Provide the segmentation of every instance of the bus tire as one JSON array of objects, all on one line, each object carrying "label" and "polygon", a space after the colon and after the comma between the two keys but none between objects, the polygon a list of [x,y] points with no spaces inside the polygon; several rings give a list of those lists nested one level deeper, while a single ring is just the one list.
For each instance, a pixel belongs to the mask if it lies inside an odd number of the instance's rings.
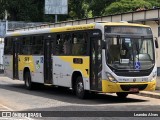
[{"label": "bus tire", "polygon": [[75,89],[76,96],[81,99],[87,98],[86,97],[86,91],[84,89],[83,79],[82,76],[78,76],[76,80]]},{"label": "bus tire", "polygon": [[33,89],[33,82],[31,80],[31,76],[29,71],[28,70],[25,74],[24,81],[25,79],[25,85],[26,89],[31,90]]},{"label": "bus tire", "polygon": [[128,93],[126,92],[118,92],[116,93],[119,98],[123,99],[127,97],[128,95]]}]

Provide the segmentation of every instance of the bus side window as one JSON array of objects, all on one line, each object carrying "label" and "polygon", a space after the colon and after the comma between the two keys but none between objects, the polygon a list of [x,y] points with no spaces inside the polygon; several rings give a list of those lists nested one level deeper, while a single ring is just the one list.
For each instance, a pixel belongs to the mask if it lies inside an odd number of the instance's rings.
[{"label": "bus side window", "polygon": [[31,54],[31,50],[30,39],[27,35],[26,37],[23,37],[22,40],[23,41],[22,44],[22,54],[28,55]]},{"label": "bus side window", "polygon": [[13,47],[12,46],[13,42],[13,38],[8,38],[10,37],[6,38],[5,39],[5,50],[4,54],[14,54],[12,53],[13,51]]},{"label": "bus side window", "polygon": [[31,42],[32,50],[32,54],[38,54],[42,55],[44,51],[43,50],[43,36],[33,36],[32,43]]},{"label": "bus side window", "polygon": [[66,55],[70,55],[71,53],[71,35],[70,34],[66,34],[65,36],[64,34],[64,42],[63,47],[65,56]]},{"label": "bus side window", "polygon": [[84,33],[78,33],[73,35],[73,39],[72,52],[73,55],[86,55],[87,51],[87,35],[84,31]]},{"label": "bus side window", "polygon": [[60,34],[58,34],[56,38],[56,55],[60,55],[64,53],[63,45],[64,41],[62,38],[62,35]]},{"label": "bus side window", "polygon": [[42,55],[44,53],[43,50],[43,38],[44,40],[43,36],[38,36],[37,39],[37,44],[36,49],[37,47],[38,54]]},{"label": "bus side window", "polygon": [[[77,46],[78,48],[77,43],[77,34],[73,34],[72,39],[72,55],[77,55],[78,50]],[[76,48],[77,48],[77,49],[76,50]]]}]

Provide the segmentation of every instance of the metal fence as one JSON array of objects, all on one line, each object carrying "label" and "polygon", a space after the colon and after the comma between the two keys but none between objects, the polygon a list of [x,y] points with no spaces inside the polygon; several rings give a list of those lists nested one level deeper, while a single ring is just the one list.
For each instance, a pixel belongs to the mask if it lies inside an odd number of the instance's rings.
[{"label": "metal fence", "polygon": [[105,16],[101,16],[92,18],[89,18],[77,20],[64,21],[55,23],[51,23],[45,24],[46,23],[41,24],[37,25],[39,24],[29,27],[22,27],[18,29],[13,29],[16,31],[23,31],[37,29],[47,28],[54,27],[59,27],[69,25],[75,25],[86,24],[95,22],[104,21],[116,22],[123,21],[127,21],[133,23],[139,23],[139,22],[144,24],[147,21],[154,21],[158,23],[159,25],[160,23],[160,8],[155,8],[157,9],[142,10],[138,11],[130,12],[119,14]]},{"label": "metal fence", "polygon": [[30,27],[31,27],[43,24],[44,23],[38,22],[33,22],[35,23],[30,22],[16,21],[8,21],[8,30],[14,30],[19,28]]}]

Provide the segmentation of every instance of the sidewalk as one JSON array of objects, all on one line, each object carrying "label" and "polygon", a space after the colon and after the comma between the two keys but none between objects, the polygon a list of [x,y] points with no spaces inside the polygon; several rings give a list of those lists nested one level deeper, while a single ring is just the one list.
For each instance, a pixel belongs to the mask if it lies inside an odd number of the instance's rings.
[{"label": "sidewalk", "polygon": [[143,91],[138,94],[139,95],[149,97],[156,98],[160,99],[160,77],[157,77],[157,81],[156,90],[152,92],[147,91]]}]

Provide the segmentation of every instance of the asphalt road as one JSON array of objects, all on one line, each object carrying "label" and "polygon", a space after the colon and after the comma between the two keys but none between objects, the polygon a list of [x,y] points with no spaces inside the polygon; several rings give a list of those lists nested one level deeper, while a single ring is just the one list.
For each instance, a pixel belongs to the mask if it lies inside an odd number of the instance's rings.
[{"label": "asphalt road", "polygon": [[[104,95],[100,94],[99,95],[95,95],[89,99],[83,100],[79,99],[75,96],[71,90],[67,89],[62,89],[48,86],[42,87],[39,89],[33,91],[27,90],[24,87],[24,81],[12,80],[6,77],[1,76],[0,79],[0,111],[7,111],[5,110],[12,111],[38,111],[36,112],[43,111],[51,111],[50,115],[51,114],[56,114],[60,115],[60,113],[55,113],[55,111],[66,111],[62,114],[61,112],[61,117],[55,117],[54,119],[62,120],[71,119],[76,120],[85,119],[89,120],[91,119],[95,120],[99,119],[101,120],[110,119],[117,120],[121,119],[128,120],[128,117],[115,117],[104,118],[103,116],[97,117],[98,113],[103,113],[110,114],[105,111],[112,111],[114,115],[118,115],[120,110],[124,116],[129,116],[129,112],[134,113],[131,111],[139,111],[139,113],[143,113],[145,111],[159,111],[160,113],[160,99],[158,99],[146,97],[130,94],[127,99],[121,100],[123,99],[116,98],[118,97],[114,94],[108,94]],[[131,116],[130,120],[135,119],[146,120],[146,119],[150,120],[152,118],[148,117],[139,117],[141,118]],[[76,116],[77,113],[79,113],[77,117],[66,118],[64,115],[67,115],[65,114]],[[159,117],[155,117],[152,119],[155,119],[159,120],[160,114],[158,114]],[[79,117],[84,115],[85,116],[91,116],[89,117]],[[69,113],[65,113],[67,111],[69,111]],[[95,111],[91,113],[89,111]],[[54,118],[46,118],[48,119],[52,119]],[[80,112],[75,112],[76,111],[82,111]],[[70,111],[74,111],[74,112],[70,112]],[[40,118],[43,119],[45,118]]]}]

